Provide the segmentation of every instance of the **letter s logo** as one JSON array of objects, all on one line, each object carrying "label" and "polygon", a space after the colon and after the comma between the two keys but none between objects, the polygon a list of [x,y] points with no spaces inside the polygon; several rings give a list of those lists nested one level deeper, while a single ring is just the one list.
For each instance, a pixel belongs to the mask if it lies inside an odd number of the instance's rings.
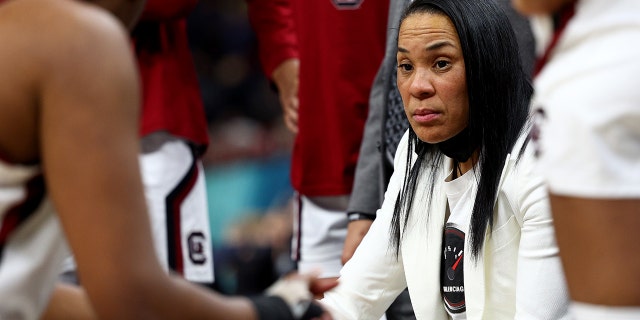
[{"label": "letter s logo", "polygon": [[188,245],[189,257],[191,261],[195,264],[200,265],[205,263],[207,259],[206,260],[207,253],[204,248],[205,248],[204,244],[206,240],[205,235],[201,232],[194,232],[189,235],[188,240]]}]

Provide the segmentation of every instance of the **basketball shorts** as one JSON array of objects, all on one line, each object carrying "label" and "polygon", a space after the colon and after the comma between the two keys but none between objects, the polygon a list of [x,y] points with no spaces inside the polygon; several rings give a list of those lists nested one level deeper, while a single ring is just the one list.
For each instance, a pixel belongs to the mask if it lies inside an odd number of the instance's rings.
[{"label": "basketball shorts", "polygon": [[341,258],[347,231],[347,225],[346,204],[343,209],[328,208],[319,204],[308,197],[296,194],[297,200],[294,209],[294,233],[292,247],[292,256],[297,263],[299,272],[307,272],[319,270],[322,278],[337,277],[342,266]]},{"label": "basketball shorts", "polygon": [[202,163],[191,146],[184,141],[164,133],[155,133],[143,138],[143,151],[140,157],[141,170],[156,251],[161,263],[166,270],[180,275],[192,282],[208,284],[213,283],[213,258],[206,189]]}]

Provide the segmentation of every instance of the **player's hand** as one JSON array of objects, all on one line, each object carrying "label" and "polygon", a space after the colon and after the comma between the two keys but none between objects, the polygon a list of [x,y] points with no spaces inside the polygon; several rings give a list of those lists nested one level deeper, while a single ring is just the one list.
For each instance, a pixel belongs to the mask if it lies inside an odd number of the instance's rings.
[{"label": "player's hand", "polygon": [[374,220],[363,220],[349,221],[348,226],[347,237],[346,235],[342,256],[341,258],[343,266],[348,260],[350,260],[359,245],[371,226]]},{"label": "player's hand", "polygon": [[283,111],[284,122],[290,131],[294,133],[298,133],[298,115],[299,101],[298,97],[299,75],[299,65],[300,63],[298,59],[288,59],[281,63],[272,73],[272,78],[278,88],[279,94],[279,98]]},{"label": "player's hand", "polygon": [[321,307],[319,303],[314,302],[314,296],[322,295],[325,292],[333,288],[337,285],[337,281],[328,282],[318,278],[317,274],[306,274],[292,273],[277,281],[265,291],[266,295],[277,296],[283,299],[288,305],[296,319],[304,320],[315,319],[328,320],[332,319],[329,313]]}]

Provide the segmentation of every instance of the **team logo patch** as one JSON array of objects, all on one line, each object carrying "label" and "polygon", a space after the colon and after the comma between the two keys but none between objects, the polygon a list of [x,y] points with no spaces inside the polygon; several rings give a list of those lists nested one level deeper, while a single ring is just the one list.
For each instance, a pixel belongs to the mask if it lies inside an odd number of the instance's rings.
[{"label": "team logo patch", "polygon": [[188,238],[188,245],[189,257],[191,261],[195,264],[200,265],[204,264],[207,260],[206,258],[207,254],[205,251],[205,245],[206,238],[202,232],[192,232]]},{"label": "team logo patch", "polygon": [[448,226],[445,229],[443,243],[444,243],[441,267],[441,278],[442,294],[447,310],[452,313],[464,313],[466,309],[464,287],[463,260],[464,256],[464,244],[465,234],[456,228]]},{"label": "team logo patch", "polygon": [[364,0],[332,0],[333,3],[337,8],[342,10],[347,9],[358,9]]}]

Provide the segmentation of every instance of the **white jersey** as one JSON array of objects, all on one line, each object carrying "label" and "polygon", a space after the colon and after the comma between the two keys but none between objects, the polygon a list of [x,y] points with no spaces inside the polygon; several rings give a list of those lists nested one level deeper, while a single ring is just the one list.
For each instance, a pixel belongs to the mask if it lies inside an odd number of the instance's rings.
[{"label": "white jersey", "polygon": [[551,53],[550,60],[535,80],[536,93],[531,104],[539,130],[539,172],[546,177],[551,192],[562,195],[601,198],[636,198],[640,196],[640,0],[582,0],[577,3],[575,14],[568,23],[556,46]]},{"label": "white jersey", "polygon": [[46,194],[43,177],[37,165],[22,165],[9,163],[0,157],[0,319],[37,319],[48,302],[66,248],[64,238],[52,205]]}]

